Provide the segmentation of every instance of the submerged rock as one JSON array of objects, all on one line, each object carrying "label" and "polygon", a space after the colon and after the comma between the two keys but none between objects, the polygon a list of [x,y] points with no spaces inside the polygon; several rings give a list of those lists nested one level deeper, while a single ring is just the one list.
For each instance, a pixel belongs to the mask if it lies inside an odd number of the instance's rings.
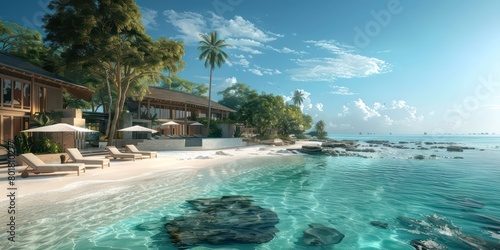
[{"label": "submerged rock", "polygon": [[449,146],[445,148],[448,150],[446,151],[455,152],[463,152],[463,148],[459,146]]},{"label": "submerged rock", "polygon": [[377,221],[372,221],[369,223],[373,226],[384,229],[388,229],[388,223],[381,222]]},{"label": "submerged rock", "polygon": [[481,250],[495,250],[500,249],[500,243],[488,240],[474,236],[462,233],[462,234],[458,235],[458,239],[465,244],[474,249]]},{"label": "submerged rock", "polygon": [[427,221],[429,222],[436,227],[441,229],[444,230],[451,230],[452,232],[455,231],[459,231],[459,228],[454,225],[454,224],[435,214],[433,215],[426,215]]},{"label": "submerged rock", "polygon": [[321,224],[313,223],[314,224],[309,224],[309,228],[305,229],[303,232],[304,236],[303,239],[303,243],[314,246],[326,245],[339,244],[345,236],[337,230],[333,228],[327,227]]},{"label": "submerged rock", "polygon": [[414,247],[417,250],[438,250],[445,249],[444,247],[440,245],[436,242],[431,240],[427,240],[415,239],[410,241],[410,245]]},{"label": "submerged rock", "polygon": [[419,160],[421,160],[425,159],[425,156],[424,155],[416,155],[412,158]]},{"label": "submerged rock", "polygon": [[179,247],[188,247],[203,243],[218,245],[225,244],[265,243],[273,239],[275,234],[278,230],[275,226],[279,221],[277,214],[270,210],[252,204],[251,196],[224,196],[221,198],[208,198],[192,200],[187,201],[195,211],[168,221],[165,225],[171,241]]}]

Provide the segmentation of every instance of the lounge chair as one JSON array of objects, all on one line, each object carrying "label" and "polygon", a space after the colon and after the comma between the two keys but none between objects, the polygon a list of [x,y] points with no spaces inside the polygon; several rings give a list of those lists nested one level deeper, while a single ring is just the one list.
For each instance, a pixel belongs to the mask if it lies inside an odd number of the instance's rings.
[{"label": "lounge chair", "polygon": [[106,164],[109,168],[110,166],[110,160],[108,159],[102,159],[87,157],[83,157],[80,152],[77,148],[66,148],[66,151],[69,156],[73,162],[78,163],[83,163],[86,165],[97,165],[101,167],[103,169]]},{"label": "lounge chair", "polygon": [[118,150],[115,146],[107,146],[106,148],[111,155],[112,158],[115,159],[119,158],[120,159],[125,159],[129,158],[134,160],[135,162],[135,159],[142,159],[142,154],[127,153],[123,153]]},{"label": "lounge chair", "polygon": [[44,173],[48,173],[68,171],[76,171],[78,176],[81,170],[85,171],[85,164],[81,163],[61,164],[56,163],[52,164],[47,164],[38,158],[38,157],[31,153],[30,153],[20,155],[20,158],[29,166],[22,171],[18,171],[21,173],[21,177],[26,178],[28,177],[30,172],[35,174]]},{"label": "lounge chair", "polygon": [[157,158],[157,152],[153,151],[141,151],[137,149],[135,145],[131,144],[132,145],[127,145],[125,146],[126,150],[132,153],[138,154],[142,154],[144,156],[149,156],[149,158],[153,158],[153,157]]}]

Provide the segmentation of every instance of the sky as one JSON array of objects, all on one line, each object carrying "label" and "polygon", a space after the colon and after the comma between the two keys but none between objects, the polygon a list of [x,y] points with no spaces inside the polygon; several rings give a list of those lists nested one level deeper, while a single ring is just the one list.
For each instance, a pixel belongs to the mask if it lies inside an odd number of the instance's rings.
[{"label": "sky", "polygon": [[[405,0],[319,0],[315,1],[281,0],[268,1],[260,0],[157,1],[147,0],[136,0],[143,16],[142,20],[149,35],[155,39],[163,37],[184,42],[186,67],[178,76],[197,83],[208,83],[209,71],[198,58],[200,53],[198,49],[199,34],[216,31],[231,47],[226,50],[230,57],[230,62],[214,70],[212,96],[215,101],[222,97],[216,93],[238,82],[247,84],[259,92],[283,96],[289,103],[294,90],[301,90],[306,98],[301,111],[313,117],[314,121],[324,120],[329,133],[421,134],[430,133],[500,133],[500,0],[471,1],[463,0]],[[0,19],[15,22],[23,26],[43,32],[41,17],[50,11],[46,7],[50,0],[17,0],[4,4],[0,10]]]}]

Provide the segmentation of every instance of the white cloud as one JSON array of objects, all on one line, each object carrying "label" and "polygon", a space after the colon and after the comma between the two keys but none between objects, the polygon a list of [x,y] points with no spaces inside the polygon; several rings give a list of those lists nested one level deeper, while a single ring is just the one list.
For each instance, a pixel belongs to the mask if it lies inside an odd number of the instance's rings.
[{"label": "white cloud", "polygon": [[380,117],[381,115],[376,110],[371,108],[363,102],[363,100],[359,98],[357,101],[354,101],[355,106],[360,110],[361,110],[364,115],[363,118],[363,120],[367,121],[369,119],[373,117]]},{"label": "white cloud", "polygon": [[232,19],[227,20],[222,17],[212,14],[212,23],[216,30],[224,37],[239,37],[248,38],[257,41],[264,42],[268,42],[276,40],[276,37],[279,37],[279,35],[270,32],[266,32],[256,27],[254,24],[240,16],[236,16]]},{"label": "white cloud", "polygon": [[317,41],[311,40],[309,40],[304,42],[308,43],[313,44],[313,45],[327,50],[334,54],[354,53],[354,46],[344,45],[334,40],[321,40]]},{"label": "white cloud", "polygon": [[148,9],[150,8],[141,7],[140,10],[142,16],[143,16],[141,20],[142,20],[143,24],[146,29],[157,29],[158,25],[156,21],[157,13],[157,11],[156,10]]},{"label": "white cloud", "polygon": [[182,39],[186,43],[194,43],[200,41],[199,33],[208,33],[214,30],[218,32],[219,36],[232,46],[228,49],[233,49],[252,54],[263,54],[263,50],[271,50],[279,53],[294,54],[305,54],[305,51],[297,51],[287,47],[283,47],[280,49],[275,48],[268,43],[284,37],[284,35],[264,30],[258,27],[253,23],[245,19],[241,16],[234,16],[233,18],[227,19],[212,12],[204,14],[193,12],[177,12],[173,10],[166,10],[163,13],[168,23],[172,24],[179,33],[175,38]]},{"label": "white cloud", "polygon": [[291,78],[295,81],[320,81],[333,82],[340,78],[360,78],[383,73],[390,72],[390,65],[381,59],[363,56],[355,53],[354,49],[350,46],[342,45],[335,41],[329,41],[323,40],[319,41],[305,41],[326,50],[333,54],[333,57],[328,57],[304,59],[296,59],[292,60],[300,67],[291,70],[292,75]]},{"label": "white cloud", "polygon": [[220,84],[216,84],[215,86],[215,90],[220,91],[224,90],[229,87],[230,87],[236,83],[237,83],[237,78],[233,76],[234,77],[230,77],[223,80]]},{"label": "white cloud", "polygon": [[203,33],[207,28],[204,17],[200,14],[193,12],[181,12],[179,13],[173,10],[167,10],[162,13],[166,17],[166,21],[172,24],[181,34],[176,37],[183,40],[187,43],[192,42],[197,42],[200,40],[199,33]]},{"label": "white cloud", "polygon": [[323,104],[321,103],[317,103],[315,106],[318,110],[322,112],[323,110]]},{"label": "white cloud", "polygon": [[249,47],[243,46],[239,46],[237,47],[233,47],[240,50],[244,52],[247,52],[253,54],[263,54],[263,52]]},{"label": "white cloud", "polygon": [[254,65],[255,68],[249,70],[250,72],[260,76],[267,75],[277,75],[283,73],[277,69],[264,68],[257,65]]},{"label": "white cloud", "polygon": [[[411,131],[420,133],[422,128],[424,117],[417,112],[417,108],[410,105],[403,100],[394,100],[388,107],[376,101],[373,105],[369,105],[361,99],[357,99],[350,103],[343,105],[342,110],[332,121],[336,132],[344,132],[353,133],[363,132],[361,133],[373,132],[377,133],[384,132],[398,133]],[[348,127],[341,125],[343,124],[349,124]]]},{"label": "white cloud", "polygon": [[243,38],[236,39],[232,38],[224,39],[226,40],[224,41],[232,46],[239,47],[237,46],[254,47],[260,47],[264,45],[262,43],[255,40]]},{"label": "white cloud", "polygon": [[256,69],[249,69],[250,72],[254,74],[259,76],[263,76],[264,75],[260,70]]},{"label": "white cloud", "polygon": [[250,63],[248,60],[244,59],[241,59],[235,62],[232,62],[236,65],[240,65],[246,68],[248,68]]},{"label": "white cloud", "polygon": [[339,95],[352,95],[356,94],[350,91],[349,92],[349,88],[342,86],[330,86],[335,90],[329,92],[332,94]]},{"label": "white cloud", "polygon": [[234,58],[242,59],[246,57],[245,56],[241,54],[239,55],[233,55]]}]

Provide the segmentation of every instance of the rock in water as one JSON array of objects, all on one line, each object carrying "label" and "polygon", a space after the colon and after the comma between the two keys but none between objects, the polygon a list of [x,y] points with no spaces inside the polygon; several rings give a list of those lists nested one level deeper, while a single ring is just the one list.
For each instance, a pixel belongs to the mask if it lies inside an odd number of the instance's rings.
[{"label": "rock in water", "polygon": [[376,221],[372,221],[369,223],[373,226],[384,229],[388,229],[388,224],[383,222]]},{"label": "rock in water", "polygon": [[172,242],[182,248],[196,245],[202,243],[215,244],[213,245],[230,244],[263,243],[273,240],[275,233],[279,231],[275,226],[279,221],[277,214],[270,210],[252,204],[251,196],[225,196],[221,198],[209,198],[192,200],[188,201],[195,211],[184,216],[177,217],[167,222],[165,226]]},{"label": "rock in water", "polygon": [[435,242],[431,240],[425,240],[415,239],[410,242],[410,245],[414,247],[417,250],[439,250],[444,249],[444,247]]},{"label": "rock in water", "polygon": [[310,228],[303,230],[304,235],[303,242],[308,245],[318,246],[319,245],[327,245],[336,244],[340,243],[345,236],[337,230],[333,228],[327,227],[321,224],[314,223],[309,225]]}]

